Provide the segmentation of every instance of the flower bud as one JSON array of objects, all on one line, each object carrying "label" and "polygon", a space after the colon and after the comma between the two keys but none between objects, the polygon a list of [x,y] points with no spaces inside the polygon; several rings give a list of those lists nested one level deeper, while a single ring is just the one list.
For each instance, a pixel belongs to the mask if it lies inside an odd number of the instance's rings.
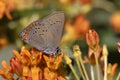
[{"label": "flower bud", "polygon": [[73,48],[73,50],[74,54],[73,54],[76,59],[79,55],[81,55],[82,54],[78,45],[74,45]]},{"label": "flower bud", "polygon": [[103,55],[105,56],[109,55],[108,54],[107,46],[105,45],[103,45]]},{"label": "flower bud", "polygon": [[91,49],[96,51],[99,45],[99,38],[98,33],[94,30],[89,30],[86,34],[86,41],[88,45]]}]

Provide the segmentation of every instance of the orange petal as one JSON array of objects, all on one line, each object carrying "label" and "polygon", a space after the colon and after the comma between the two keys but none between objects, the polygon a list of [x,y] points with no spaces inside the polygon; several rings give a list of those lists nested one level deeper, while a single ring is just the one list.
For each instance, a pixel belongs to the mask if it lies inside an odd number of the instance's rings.
[{"label": "orange petal", "polygon": [[3,78],[7,79],[7,76],[4,71],[0,70],[0,74]]},{"label": "orange petal", "polygon": [[21,49],[22,54],[23,54],[29,57],[30,59],[31,55],[30,52],[23,46]]},{"label": "orange petal", "polygon": [[44,58],[48,68],[53,69],[55,69],[55,60],[54,56],[51,56],[43,55]]},{"label": "orange petal", "polygon": [[23,76],[29,76],[30,72],[30,70],[28,66],[24,66],[23,69]]},{"label": "orange petal", "polygon": [[15,50],[13,50],[13,54],[20,60],[21,60],[21,56],[19,52]]},{"label": "orange petal", "polygon": [[57,78],[57,73],[54,71],[48,69],[50,68],[45,68],[44,71],[44,76],[45,80],[56,80]]},{"label": "orange petal", "polygon": [[32,79],[35,80],[39,80],[39,76],[40,68],[39,68],[35,66],[36,67],[32,67],[31,69],[32,75]]},{"label": "orange petal", "polygon": [[60,64],[62,61],[63,53],[59,54],[61,55],[58,55],[56,60],[54,61],[56,62],[55,66],[55,70],[57,70],[59,68]]},{"label": "orange petal", "polygon": [[116,70],[118,66],[118,64],[116,63],[114,64],[113,64],[111,73],[111,77],[114,77]]},{"label": "orange petal", "polygon": [[0,1],[0,18],[1,20],[3,16],[6,8],[5,9],[6,4],[2,1]]},{"label": "orange petal", "polygon": [[61,76],[59,76],[57,80],[66,80]]},{"label": "orange petal", "polygon": [[58,54],[56,58],[54,56],[50,56],[44,55],[43,56],[47,64],[47,67],[51,69],[55,69],[54,70],[58,69],[59,66],[62,60],[63,54],[62,52],[59,56]]},{"label": "orange petal", "polygon": [[4,60],[3,59],[2,64],[3,68],[8,71],[12,70],[11,69],[11,67],[7,65],[6,61]]},{"label": "orange petal", "polygon": [[6,10],[5,13],[8,19],[11,20],[12,20],[12,17],[9,10]]},{"label": "orange petal", "polygon": [[30,65],[32,60],[32,58],[30,52],[26,49],[25,49],[24,45],[21,50],[21,56],[22,54],[21,58],[23,59],[21,59],[23,64],[26,65]]}]

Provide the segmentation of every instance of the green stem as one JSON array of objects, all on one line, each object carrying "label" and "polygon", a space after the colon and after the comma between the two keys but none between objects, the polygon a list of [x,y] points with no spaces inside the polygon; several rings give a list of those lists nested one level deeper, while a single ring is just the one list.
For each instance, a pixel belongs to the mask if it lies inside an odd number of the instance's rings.
[{"label": "green stem", "polygon": [[76,60],[76,61],[79,71],[80,72],[83,79],[84,80],[86,80],[81,67],[79,61],[77,57]]},{"label": "green stem", "polygon": [[74,75],[76,79],[77,80],[79,80],[79,78],[74,69],[72,65],[73,64],[68,64]]},{"label": "green stem", "polygon": [[89,80],[88,76],[83,63],[81,55],[79,56],[79,60],[81,64],[82,68],[86,78],[86,80]]},{"label": "green stem", "polygon": [[104,73],[104,80],[107,80],[107,56],[105,56],[104,60],[105,58],[104,63],[104,68],[105,66]]},{"label": "green stem", "polygon": [[120,71],[116,79],[116,80],[120,80]]},{"label": "green stem", "polygon": [[93,68],[95,67],[91,66],[91,80],[95,80],[94,77],[94,72]]},{"label": "green stem", "polygon": [[101,80],[100,77],[99,65],[97,55],[95,50],[94,55],[95,55],[96,67],[98,80]]}]

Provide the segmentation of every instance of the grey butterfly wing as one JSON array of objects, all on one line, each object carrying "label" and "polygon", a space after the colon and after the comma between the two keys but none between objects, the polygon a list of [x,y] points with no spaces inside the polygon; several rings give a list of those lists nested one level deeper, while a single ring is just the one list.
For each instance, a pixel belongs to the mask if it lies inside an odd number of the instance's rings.
[{"label": "grey butterfly wing", "polygon": [[42,21],[38,20],[40,21],[35,21],[29,25],[23,30],[21,31],[20,36],[22,39],[23,40],[27,43],[36,48],[40,50],[43,50],[45,46],[45,39],[43,30],[45,29],[45,28],[42,23]]},{"label": "grey butterfly wing", "polygon": [[[48,40],[46,40],[46,45],[48,48],[48,52],[50,48],[52,51],[55,51],[55,50],[59,45],[59,43],[61,39],[63,31],[64,25],[64,23],[65,17],[63,12],[58,12],[53,14],[52,14],[46,17],[43,21],[43,22],[47,23],[44,25],[47,25],[48,29],[48,34],[46,34],[46,36]],[[54,53],[56,52],[52,52]]]},{"label": "grey butterfly wing", "polygon": [[40,50],[41,50],[49,54],[50,53],[55,53],[55,50],[58,46],[62,35],[64,23],[64,13],[62,12],[58,12],[54,13],[46,17],[42,20],[40,20],[42,21],[38,20],[32,23],[20,33],[20,35],[25,42]]}]

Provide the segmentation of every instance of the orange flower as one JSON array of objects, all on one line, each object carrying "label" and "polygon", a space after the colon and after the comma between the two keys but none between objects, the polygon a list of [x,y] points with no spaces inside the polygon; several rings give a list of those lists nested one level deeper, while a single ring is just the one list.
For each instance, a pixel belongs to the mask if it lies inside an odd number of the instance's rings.
[{"label": "orange flower", "polygon": [[0,11],[0,20],[2,18],[5,11],[5,3],[2,1],[0,1],[0,8],[1,6]]},{"label": "orange flower", "polygon": [[44,71],[45,73],[44,74],[45,80],[65,80],[63,77],[58,75],[56,71],[55,73],[54,69],[53,71],[48,68],[45,68]]},{"label": "orange flower", "polygon": [[0,74],[4,79],[9,80],[13,80],[13,73],[11,67],[6,64],[6,61],[3,60],[2,63],[2,65],[4,69],[2,71],[0,68]]},{"label": "orange flower", "polygon": [[11,57],[10,64],[10,65],[14,73],[15,73],[19,76],[23,76],[22,75],[23,64],[22,63],[18,58],[14,57],[12,59]]},{"label": "orange flower", "polygon": [[8,17],[7,18],[11,20],[12,18],[11,13],[10,15],[10,11],[14,10],[14,1],[12,0],[0,0],[0,18],[1,20],[4,14]]},{"label": "orange flower", "polygon": [[38,67],[35,66],[31,68],[31,71],[32,75],[31,73],[32,77],[31,75],[32,79],[33,80],[33,79],[36,80],[41,80],[42,78],[41,69]]},{"label": "orange flower", "polygon": [[62,58],[63,54],[62,53],[58,55],[57,55],[56,59],[54,56],[49,56],[43,53],[36,49],[32,49],[28,51],[25,47],[22,47],[21,50],[20,54],[18,51],[14,50],[13,49],[14,57],[11,58],[10,62],[10,66],[7,66],[7,65],[4,60],[2,63],[2,64],[5,70],[0,70],[0,74],[3,78],[11,80],[14,79],[13,76],[15,74],[17,74],[18,78],[22,79],[23,80],[45,80],[43,79],[48,80],[53,80],[57,79],[60,80],[64,80],[64,78],[59,74],[61,74],[58,70],[60,66],[61,61],[62,63]]},{"label": "orange flower", "polygon": [[115,12],[115,14],[114,12],[110,18],[110,23],[112,27],[115,31],[115,32],[120,33],[120,12]]},{"label": "orange flower", "polygon": [[[56,80],[54,79],[61,80],[66,80],[61,76],[59,75],[62,73],[57,73],[57,70],[60,71],[58,70],[62,60],[63,54],[62,52],[61,54],[59,54],[56,58],[53,56],[49,56],[43,55],[43,59],[44,58],[47,65],[46,69],[45,67],[44,70],[44,78],[47,80]],[[62,72],[62,71],[61,70],[61,72]]]},{"label": "orange flower", "polygon": [[[19,76],[19,78],[22,78],[24,80],[32,80],[32,75],[31,68],[30,68],[27,66],[23,66],[23,68],[22,72],[23,70],[22,77]],[[34,78],[36,78],[35,75]]]},{"label": "orange flower", "polygon": [[86,34],[86,41],[89,47],[94,50],[98,50],[97,49],[99,46],[99,37],[96,31],[94,30],[89,30]]},{"label": "orange flower", "polygon": [[61,62],[62,61],[63,53],[62,53],[59,55],[60,56],[55,58],[54,55],[47,57],[49,56],[43,55],[43,56],[47,64],[47,67],[51,69],[56,70],[58,69]]},{"label": "orange flower", "polygon": [[80,14],[78,15],[74,18],[74,20],[73,25],[75,33],[78,37],[79,39],[84,38],[86,33],[87,33],[90,27],[90,22],[86,19],[85,15],[81,14]]},{"label": "orange flower", "polygon": [[45,76],[45,80],[55,80],[57,76],[56,72],[52,71],[48,68],[45,68],[44,71],[45,71],[44,76]]},{"label": "orange flower", "polygon": [[24,65],[32,66],[33,65],[38,65],[39,64],[42,57],[42,53],[36,49],[32,49],[29,51],[26,49],[24,48],[26,47],[22,47],[21,52],[21,56],[22,54],[21,59],[23,60],[21,60]]}]

